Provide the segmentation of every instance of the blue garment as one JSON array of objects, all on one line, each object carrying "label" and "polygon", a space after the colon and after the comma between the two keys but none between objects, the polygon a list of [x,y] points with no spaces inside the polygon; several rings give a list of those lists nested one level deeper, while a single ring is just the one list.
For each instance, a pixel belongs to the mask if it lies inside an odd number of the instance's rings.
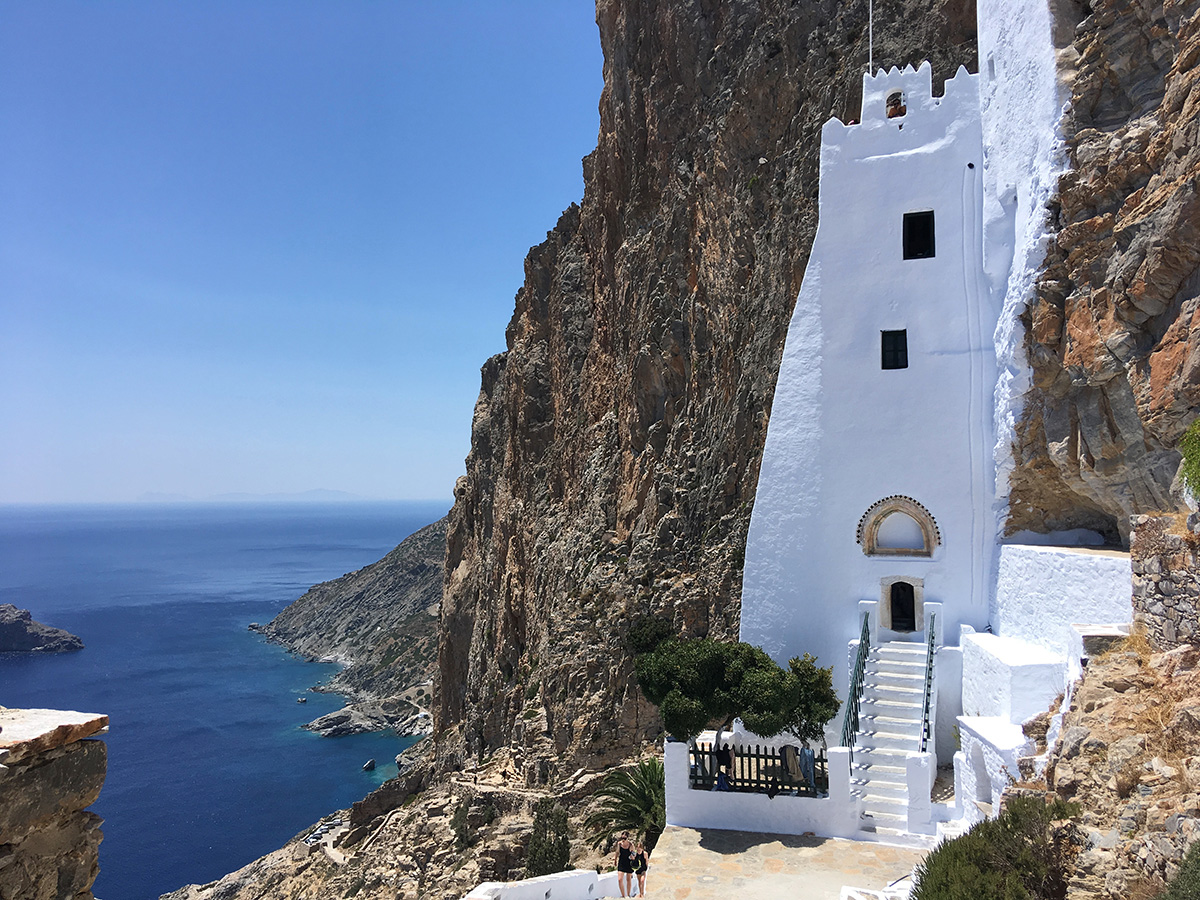
[{"label": "blue garment", "polygon": [[811,748],[805,747],[799,751],[799,762],[802,776],[810,787],[815,788],[815,753]]},{"label": "blue garment", "polygon": [[716,791],[728,792],[732,790],[729,780],[725,772],[719,772],[713,790]]}]

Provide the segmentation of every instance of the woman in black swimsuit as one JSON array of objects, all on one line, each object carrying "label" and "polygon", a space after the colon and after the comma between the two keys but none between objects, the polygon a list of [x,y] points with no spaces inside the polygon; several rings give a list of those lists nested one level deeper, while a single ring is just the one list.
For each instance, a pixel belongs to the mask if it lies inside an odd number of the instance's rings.
[{"label": "woman in black swimsuit", "polygon": [[638,897],[645,897],[645,883],[646,873],[648,869],[648,858],[649,854],[640,842],[635,842],[632,862],[638,885]]},{"label": "woman in black swimsuit", "polygon": [[633,846],[630,842],[628,832],[623,832],[616,848],[615,863],[618,874],[618,884],[621,897],[631,897],[633,866]]}]

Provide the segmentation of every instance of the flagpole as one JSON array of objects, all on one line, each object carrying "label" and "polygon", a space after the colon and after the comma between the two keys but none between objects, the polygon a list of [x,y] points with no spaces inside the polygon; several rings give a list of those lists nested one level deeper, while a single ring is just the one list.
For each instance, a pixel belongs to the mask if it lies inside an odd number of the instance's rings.
[{"label": "flagpole", "polygon": [[869,51],[868,74],[873,73],[873,0],[868,0],[869,16]]}]

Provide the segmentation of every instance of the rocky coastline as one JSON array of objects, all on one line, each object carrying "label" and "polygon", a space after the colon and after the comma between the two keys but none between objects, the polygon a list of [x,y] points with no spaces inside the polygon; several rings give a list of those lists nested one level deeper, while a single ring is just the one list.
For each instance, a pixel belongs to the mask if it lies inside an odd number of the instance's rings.
[{"label": "rocky coastline", "polygon": [[12,604],[0,604],[0,653],[15,652],[35,652],[50,653],[78,651],[84,648],[83,641],[77,636],[65,630],[43,624],[33,619],[29,610],[20,609]]},{"label": "rocky coastline", "polygon": [[311,588],[266,625],[252,624],[251,629],[308,661],[338,662],[344,666],[331,680],[311,689],[341,694],[347,701],[347,707],[314,720],[303,727],[329,737],[393,728],[399,736],[423,736],[433,730],[429,710],[445,547],[446,518],[414,532],[378,562]]}]

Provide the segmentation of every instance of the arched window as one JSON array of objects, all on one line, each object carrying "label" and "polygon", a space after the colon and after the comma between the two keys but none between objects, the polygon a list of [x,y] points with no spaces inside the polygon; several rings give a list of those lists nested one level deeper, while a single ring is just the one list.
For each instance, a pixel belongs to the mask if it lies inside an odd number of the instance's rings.
[{"label": "arched window", "polygon": [[860,519],[856,539],[867,556],[932,556],[935,547],[940,544],[940,532],[934,519],[925,507],[910,497],[896,495],[883,499],[872,505]]},{"label": "arched window", "polygon": [[886,115],[888,119],[900,117],[906,115],[906,107],[902,90],[894,90],[887,95],[886,100]]}]

